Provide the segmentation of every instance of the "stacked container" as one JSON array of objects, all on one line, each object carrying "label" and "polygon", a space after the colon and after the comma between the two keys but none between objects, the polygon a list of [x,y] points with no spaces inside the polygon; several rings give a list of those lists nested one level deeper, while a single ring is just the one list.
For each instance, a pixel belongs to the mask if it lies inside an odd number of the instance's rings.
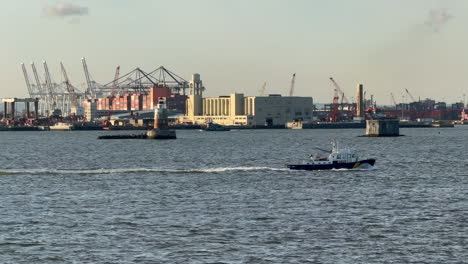
[{"label": "stacked container", "polygon": [[97,110],[108,110],[131,111],[149,110],[153,110],[155,105],[157,105],[159,98],[166,98],[167,106],[172,109],[185,109],[185,101],[187,98],[187,96],[176,95],[172,95],[170,88],[157,88],[153,87],[149,89],[149,94],[133,93],[128,93],[122,96],[110,97],[112,96],[97,99]]},{"label": "stacked container", "polygon": [[135,111],[142,110],[142,95],[138,93],[139,94],[132,94],[131,97],[131,105],[130,103],[131,110],[137,110]]}]

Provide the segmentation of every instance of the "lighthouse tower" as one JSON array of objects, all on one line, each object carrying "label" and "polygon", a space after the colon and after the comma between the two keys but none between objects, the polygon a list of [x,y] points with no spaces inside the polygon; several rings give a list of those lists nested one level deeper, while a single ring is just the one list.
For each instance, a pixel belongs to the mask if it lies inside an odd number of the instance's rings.
[{"label": "lighthouse tower", "polygon": [[166,105],[165,98],[161,97],[162,98],[159,98],[157,106],[154,113],[154,128],[157,129],[167,129],[168,127],[168,115]]},{"label": "lighthouse tower", "polygon": [[169,129],[168,124],[168,112],[166,106],[165,98],[159,98],[157,106],[154,112],[154,128],[146,132],[146,139],[176,139],[176,134],[175,130]]}]

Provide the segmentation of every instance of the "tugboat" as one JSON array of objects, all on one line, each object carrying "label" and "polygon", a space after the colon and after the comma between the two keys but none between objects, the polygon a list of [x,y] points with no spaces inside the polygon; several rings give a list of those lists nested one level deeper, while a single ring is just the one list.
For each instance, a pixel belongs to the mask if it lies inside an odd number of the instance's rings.
[{"label": "tugboat", "polygon": [[354,169],[360,167],[361,165],[366,166],[374,166],[376,159],[371,159],[359,160],[358,156],[352,149],[348,148],[339,149],[336,141],[332,141],[333,148],[328,156],[311,155],[310,160],[304,161],[303,164],[287,165],[288,168],[292,170],[321,170],[344,169]]}]

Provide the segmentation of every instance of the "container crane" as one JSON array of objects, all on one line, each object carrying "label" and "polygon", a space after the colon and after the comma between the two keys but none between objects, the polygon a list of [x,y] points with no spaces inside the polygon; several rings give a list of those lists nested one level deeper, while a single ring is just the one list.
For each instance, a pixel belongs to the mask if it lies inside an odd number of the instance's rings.
[{"label": "container crane", "polygon": [[86,60],[83,56],[82,61],[83,67],[85,75],[88,88],[87,87],[86,94],[90,96],[94,99],[96,98],[96,93],[94,85],[89,73],[86,61]]},{"label": "container crane", "polygon": [[30,98],[33,98],[33,91],[31,86],[29,77],[25,66],[24,63],[21,63],[22,68],[24,76],[28,91]]},{"label": "container crane", "polygon": [[37,89],[40,94],[43,95],[44,91],[36,68],[34,62],[32,62],[31,65],[35,79]]},{"label": "container crane", "polygon": [[66,88],[69,95],[70,102],[73,109],[74,107],[75,111],[78,109],[79,105],[78,101],[78,97],[76,93],[75,89],[71,84],[67,74],[64,66],[63,63],[60,63],[61,67],[61,70],[63,75]]},{"label": "container crane", "polygon": [[119,64],[116,68],[116,69],[112,86],[111,93],[110,95],[113,96],[115,96],[119,87],[118,81],[120,77],[120,68]]},{"label": "container crane", "polygon": [[289,94],[289,96],[293,96],[295,84],[296,74],[295,72],[292,77],[290,89]]},{"label": "container crane", "polygon": [[44,92],[44,89],[41,82],[35,65],[33,61],[31,64],[31,68],[32,68],[36,84],[36,89],[38,90],[40,99],[41,99],[41,102],[42,114],[45,109],[44,110],[44,105],[48,105],[46,94],[46,92]]},{"label": "container crane", "polygon": [[52,111],[55,111],[57,104],[54,88],[54,84],[52,82],[50,74],[46,61],[43,61],[43,64],[45,72],[45,77],[46,87],[48,91],[49,104],[51,104],[49,108],[50,109],[52,109]]}]

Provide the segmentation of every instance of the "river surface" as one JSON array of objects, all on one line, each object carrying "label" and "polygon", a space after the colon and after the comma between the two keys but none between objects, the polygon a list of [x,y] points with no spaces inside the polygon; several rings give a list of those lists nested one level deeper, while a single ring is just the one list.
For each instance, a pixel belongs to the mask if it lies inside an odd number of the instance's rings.
[{"label": "river surface", "polygon": [[[467,263],[468,257],[468,125],[453,128],[401,129],[402,138],[375,138],[357,137],[365,132],[361,129],[321,130],[242,130],[226,132],[177,131],[178,139],[173,141],[127,140],[97,140],[97,136],[108,133],[121,134],[126,132],[81,131],[71,132],[0,132],[0,263]],[[306,172],[286,170],[285,164],[299,162],[313,152],[312,147],[329,148],[333,137],[343,144],[352,147],[364,157],[378,159],[373,169]]]}]

